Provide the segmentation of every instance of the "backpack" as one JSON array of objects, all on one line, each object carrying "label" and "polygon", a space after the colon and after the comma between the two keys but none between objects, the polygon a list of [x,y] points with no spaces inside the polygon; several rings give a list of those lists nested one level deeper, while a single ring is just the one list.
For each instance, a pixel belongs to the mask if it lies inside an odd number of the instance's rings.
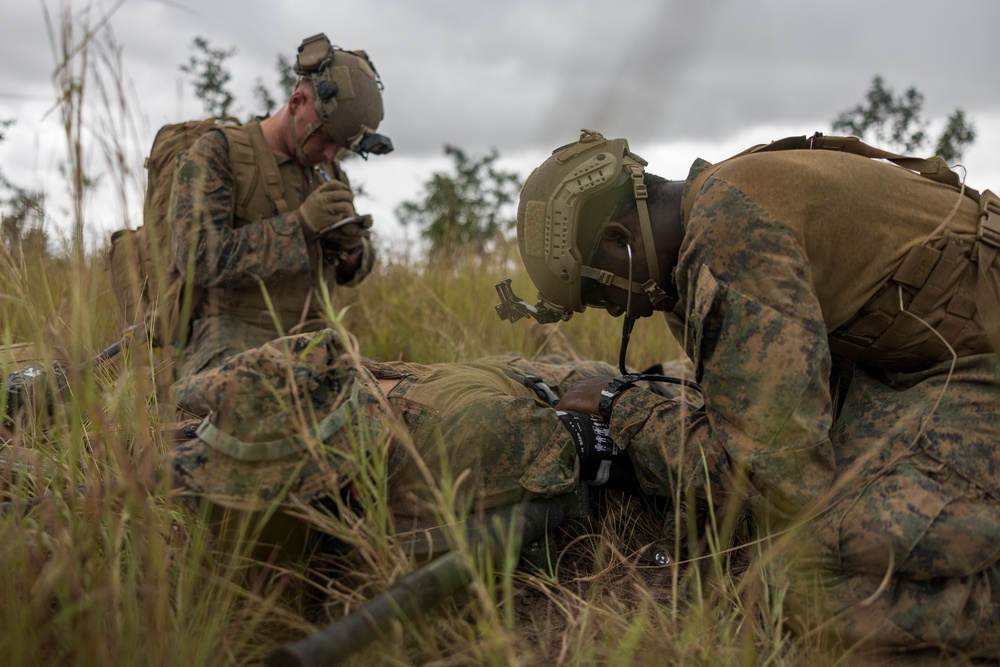
[{"label": "backpack", "polygon": [[336,496],[371,469],[368,454],[385,446],[387,408],[376,378],[357,361],[356,342],[328,330],[279,338],[228,358],[217,367],[179,379],[173,396],[182,413],[203,417],[194,438],[172,449],[170,467],[174,485],[188,494],[204,497],[219,505],[250,511],[264,511],[278,501],[292,511],[314,501]]},{"label": "backpack", "polygon": [[157,132],[145,164],[147,179],[143,213],[143,225],[135,229],[121,229],[112,234],[108,261],[112,287],[127,326],[145,322],[154,345],[161,346],[185,339],[191,304],[196,301],[195,287],[185,290],[184,276],[175,268],[172,249],[173,231],[169,213],[169,206],[176,165],[179,158],[199,137],[211,130],[228,125],[240,125],[236,119],[229,117],[214,117],[165,125]]}]

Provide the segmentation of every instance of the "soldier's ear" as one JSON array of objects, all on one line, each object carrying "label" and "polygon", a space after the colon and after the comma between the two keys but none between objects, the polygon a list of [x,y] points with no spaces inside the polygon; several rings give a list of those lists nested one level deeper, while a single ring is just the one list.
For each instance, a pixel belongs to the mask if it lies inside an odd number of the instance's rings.
[{"label": "soldier's ear", "polygon": [[609,243],[621,247],[634,243],[634,235],[631,230],[624,225],[616,221],[612,221],[603,228],[601,233],[602,243]]},{"label": "soldier's ear", "polygon": [[293,92],[288,101],[288,111],[294,114],[302,107],[310,104],[312,101],[309,95],[305,91],[303,86],[298,86]]}]

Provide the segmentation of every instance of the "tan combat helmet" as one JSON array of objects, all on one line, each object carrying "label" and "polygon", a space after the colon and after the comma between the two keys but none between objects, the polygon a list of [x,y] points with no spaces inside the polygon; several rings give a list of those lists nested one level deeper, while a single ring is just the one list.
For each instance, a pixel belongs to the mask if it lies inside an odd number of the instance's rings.
[{"label": "tan combat helmet", "polygon": [[363,50],[349,51],[333,46],[325,35],[321,33],[303,40],[299,48],[294,70],[298,75],[311,80],[315,93],[315,109],[319,119],[307,128],[302,139],[303,144],[320,127],[339,145],[367,157],[368,153],[385,154],[394,150],[388,137],[374,133],[384,116],[381,80],[371,60]]},{"label": "tan combat helmet", "polygon": [[[660,276],[646,200],[646,189],[643,178],[646,161],[630,151],[626,139],[606,139],[600,133],[583,129],[579,141],[559,148],[529,176],[521,191],[517,219],[517,234],[521,257],[541,300],[536,308],[567,320],[575,312],[583,312],[587,306],[602,307],[606,306],[594,284],[613,285],[634,293],[647,294],[654,305],[667,296],[655,281]],[[650,280],[642,286],[634,285],[630,276],[621,276],[589,266],[604,227],[631,198],[637,205]]]}]

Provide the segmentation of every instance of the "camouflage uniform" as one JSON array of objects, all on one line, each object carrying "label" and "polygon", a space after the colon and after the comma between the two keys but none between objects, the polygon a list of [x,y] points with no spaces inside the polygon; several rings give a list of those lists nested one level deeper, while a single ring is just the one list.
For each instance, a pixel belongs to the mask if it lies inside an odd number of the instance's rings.
[{"label": "camouflage uniform", "polygon": [[[809,559],[795,569],[787,604],[794,614],[807,615],[817,581],[823,587],[820,612],[826,627],[848,643],[868,640],[882,647],[938,646],[1000,656],[1000,433],[1000,364],[985,342],[981,321],[967,319],[953,374],[949,354],[908,352],[906,347],[914,337],[935,338],[921,325],[887,352],[853,364],[837,337],[886,294],[886,282],[910,251],[925,242],[940,249],[953,239],[975,242],[978,205],[955,190],[889,164],[829,151],[788,151],[738,157],[714,166],[698,160],[686,183],[682,215],[685,234],[675,275],[681,301],[667,320],[692,359],[706,396],[706,414],[691,414],[684,404],[640,391],[624,392],[612,413],[611,432],[619,446],[627,446],[646,491],[665,495],[677,488],[702,501],[725,502],[727,494],[741,500],[777,530],[799,517],[812,518]],[[921,314],[936,327],[957,299]],[[910,300],[914,293],[889,284],[889,297]],[[938,227],[956,207],[946,231]]]},{"label": "camouflage uniform", "polygon": [[276,501],[292,506],[311,503],[335,495],[365,471],[366,449],[384,445],[387,433],[385,427],[386,403],[375,379],[356,363],[335,332],[327,331],[280,338],[231,357],[213,369],[177,381],[175,398],[183,413],[204,417],[195,439],[183,443],[170,452],[174,485],[196,495],[209,497],[215,504],[242,510],[265,511]]},{"label": "camouflage uniform", "polygon": [[[538,377],[559,396],[578,379],[617,373],[608,363],[566,360],[549,354],[534,362],[515,354],[487,358],[476,362],[427,365],[399,362],[366,362],[360,367],[352,366],[336,336],[328,331],[278,339],[229,359],[218,367],[178,381],[176,397],[181,408],[189,414],[208,417],[209,431],[173,450],[172,463],[176,485],[226,506],[259,510],[287,494],[294,503],[311,503],[336,492],[343,479],[357,475],[365,447],[383,447],[391,430],[401,440],[388,462],[387,503],[394,515],[432,522],[439,518],[439,498],[451,498],[454,509],[489,509],[540,496],[551,496],[569,492],[577,483],[579,466],[574,442],[556,411],[523,382],[527,376]],[[331,434],[320,447],[291,449],[268,445],[265,458],[237,454],[223,431],[256,451],[269,442],[310,431],[337,407],[351,379],[364,388],[356,402],[368,407],[367,438],[349,436],[361,426]],[[396,379],[399,383],[383,398],[375,380]],[[391,411],[404,429],[392,429],[383,418]],[[300,406],[312,406],[312,415]]]},{"label": "camouflage uniform", "polygon": [[[242,162],[262,159],[250,146],[263,144],[258,122],[243,126],[214,130],[197,139],[179,161],[171,197],[171,211],[174,228],[174,255],[178,270],[185,275],[188,264],[193,268],[192,280],[200,295],[194,306],[191,335],[179,376],[183,377],[288,332],[318,329],[321,322],[322,282],[332,295],[337,284],[356,285],[370,272],[374,256],[369,240],[365,237],[363,266],[352,276],[339,276],[337,256],[318,241],[307,245],[299,223],[290,215],[318,184],[314,170],[305,171],[295,160],[269,153],[264,159],[276,159],[281,193],[280,205],[272,200],[262,183],[267,177],[263,169],[239,170]],[[346,183],[346,177],[335,165],[327,164],[324,169],[333,177]],[[245,174],[249,183],[239,182],[239,174]]]},{"label": "camouflage uniform", "polygon": [[386,396],[391,407],[407,428],[408,443],[397,448],[389,462],[388,495],[395,515],[432,519],[439,491],[452,482],[458,482],[453,502],[457,508],[489,509],[536,497],[557,495],[570,491],[577,483],[579,468],[577,453],[571,436],[553,409],[522,381],[528,376],[538,376],[560,396],[571,383],[587,377],[615,374],[615,368],[605,363],[590,361],[565,362],[562,358],[550,357],[533,362],[519,355],[504,355],[467,363],[424,365],[401,362],[364,364],[378,378],[400,378],[399,384]]}]

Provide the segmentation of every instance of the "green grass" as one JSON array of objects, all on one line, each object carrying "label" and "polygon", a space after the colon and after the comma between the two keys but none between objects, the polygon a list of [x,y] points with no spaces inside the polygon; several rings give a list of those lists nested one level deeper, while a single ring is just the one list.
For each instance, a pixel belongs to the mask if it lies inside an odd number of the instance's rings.
[{"label": "green grass", "polygon": [[[391,523],[378,499],[384,491],[384,466],[376,460],[361,486],[362,517],[339,518],[307,512],[308,521],[356,548],[346,562],[275,560],[252,549],[254,527],[238,527],[235,538],[223,543],[208,528],[206,518],[179,505],[155,474],[169,445],[157,430],[169,414],[150,397],[153,384],[139,347],[105,368],[86,364],[126,324],[95,316],[116,311],[99,253],[80,262],[67,261],[65,274],[39,270],[41,257],[10,264],[0,274],[0,335],[8,344],[27,342],[68,365],[69,390],[48,415],[36,406],[37,422],[25,422],[3,454],[25,465],[3,468],[2,497],[15,503],[46,492],[50,499],[24,517],[18,511],[0,517],[0,590],[6,603],[0,609],[0,655],[10,656],[10,664],[106,664],[205,665],[261,663],[280,642],[293,640],[357,607],[419,565],[387,531]],[[591,519],[570,521],[559,534],[554,573],[529,573],[516,569],[515,553],[479,570],[473,585],[447,605],[357,657],[354,664],[748,664],[831,663],[819,644],[791,639],[784,631],[780,594],[770,589],[763,546],[731,552],[730,528],[718,528],[702,561],[654,568],[643,553],[659,538],[663,511],[652,512],[638,501],[611,495],[595,504]],[[495,316],[493,284],[511,272],[468,255],[443,265],[388,259],[358,288],[337,295],[342,321],[358,338],[362,354],[375,358],[430,362],[464,360],[507,351],[537,353],[526,322],[510,325]],[[619,322],[589,311],[566,324],[577,346],[613,363],[618,358]],[[636,366],[677,355],[677,349],[659,320],[638,323],[628,359]],[[518,294],[532,294],[520,269],[512,272]],[[453,517],[443,497],[444,518]]]}]

